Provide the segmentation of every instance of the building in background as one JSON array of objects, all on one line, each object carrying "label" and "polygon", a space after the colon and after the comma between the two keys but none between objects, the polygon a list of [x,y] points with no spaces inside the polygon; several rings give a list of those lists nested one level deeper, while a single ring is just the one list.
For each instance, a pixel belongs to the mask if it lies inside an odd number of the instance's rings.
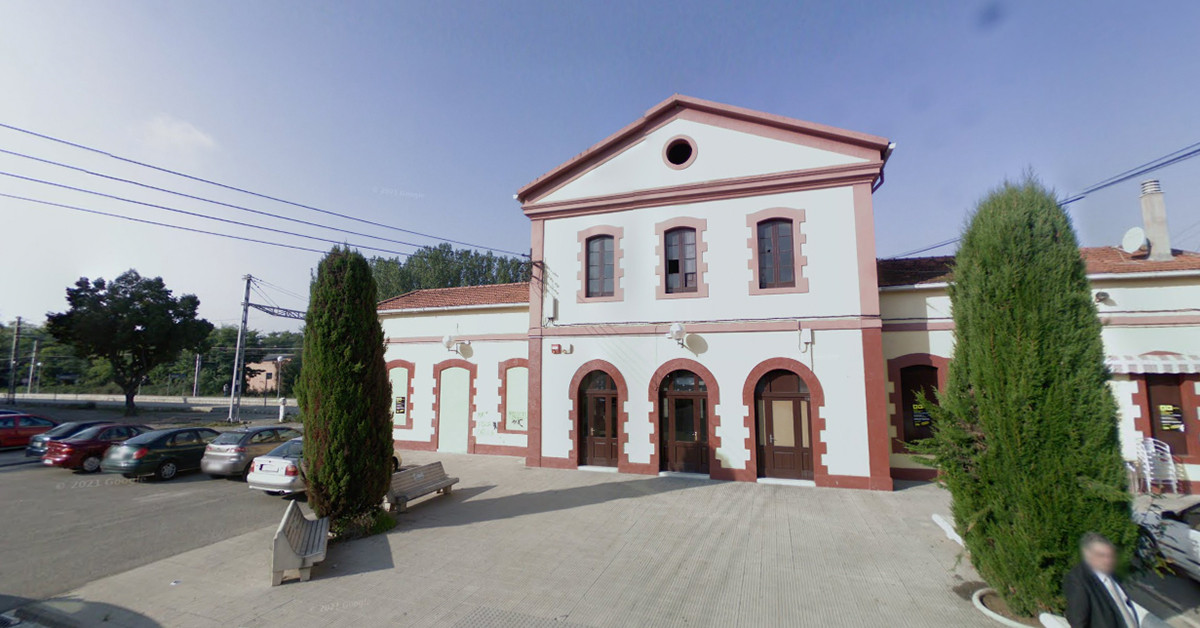
[{"label": "building in background", "polygon": [[[906,452],[905,442],[928,434],[930,420],[915,391],[942,388],[954,344],[947,292],[952,257],[876,260],[872,199],[892,147],[882,138],[675,95],[647,112],[645,116],[518,191],[530,227],[534,269],[531,283],[415,291],[379,304],[394,399],[394,436],[399,447],[524,456],[528,465],[652,474],[689,473],[721,479],[889,490],[894,479],[925,479],[932,475]],[[1169,441],[1190,475],[1200,481],[1200,357],[1200,254],[1170,251],[1159,195],[1145,219],[1150,247],[1130,254],[1115,248],[1083,248],[1103,323],[1128,458],[1144,435]]]}]

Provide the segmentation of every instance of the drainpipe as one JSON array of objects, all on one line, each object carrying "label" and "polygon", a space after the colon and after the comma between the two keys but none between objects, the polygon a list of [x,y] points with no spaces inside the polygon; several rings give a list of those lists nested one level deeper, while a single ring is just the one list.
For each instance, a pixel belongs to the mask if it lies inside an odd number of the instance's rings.
[{"label": "drainpipe", "polygon": [[883,163],[880,170],[880,176],[872,187],[872,194],[883,184],[885,179],[884,172],[884,168],[896,146],[895,142],[890,142],[882,154],[882,159]]}]

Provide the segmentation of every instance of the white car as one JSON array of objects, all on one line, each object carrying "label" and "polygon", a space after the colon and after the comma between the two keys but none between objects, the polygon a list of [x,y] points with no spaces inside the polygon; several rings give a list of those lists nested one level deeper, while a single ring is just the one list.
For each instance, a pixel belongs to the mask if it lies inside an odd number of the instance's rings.
[{"label": "white car", "polygon": [[1200,503],[1178,510],[1165,510],[1153,509],[1134,513],[1134,519],[1140,528],[1138,550],[1139,555],[1146,557],[1161,556],[1185,573],[1194,580],[1200,581]]},{"label": "white car", "polygon": [[[270,495],[280,495],[306,492],[306,483],[300,472],[300,466],[303,452],[302,437],[292,439],[277,447],[265,455],[254,458],[250,466],[250,470],[246,478],[249,488],[263,491]],[[399,471],[401,464],[401,453],[394,450],[392,460],[393,472]]]}]

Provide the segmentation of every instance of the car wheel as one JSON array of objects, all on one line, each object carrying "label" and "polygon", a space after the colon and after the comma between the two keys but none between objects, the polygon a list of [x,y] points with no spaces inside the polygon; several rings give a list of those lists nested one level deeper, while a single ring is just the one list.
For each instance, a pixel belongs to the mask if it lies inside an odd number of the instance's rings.
[{"label": "car wheel", "polygon": [[392,458],[393,465],[392,472],[394,473],[399,472],[400,468],[400,461],[395,457]]},{"label": "car wheel", "polygon": [[163,481],[170,480],[175,477],[178,471],[176,464],[172,461],[165,461],[160,464],[155,473],[156,478]]},{"label": "car wheel", "polygon": [[215,479],[221,479],[225,476],[223,476],[219,474],[209,474],[210,478]]},{"label": "car wheel", "polygon": [[86,473],[94,473],[100,470],[101,461],[99,457],[95,456],[88,456],[82,461],[81,470]]}]

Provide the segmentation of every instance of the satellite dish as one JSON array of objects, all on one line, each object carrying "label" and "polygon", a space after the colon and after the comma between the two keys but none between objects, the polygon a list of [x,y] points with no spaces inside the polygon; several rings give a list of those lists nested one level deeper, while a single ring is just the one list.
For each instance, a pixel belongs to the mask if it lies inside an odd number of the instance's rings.
[{"label": "satellite dish", "polygon": [[1121,244],[1121,249],[1128,254],[1133,254],[1146,245],[1146,235],[1144,230],[1140,227],[1133,227],[1124,234]]}]

